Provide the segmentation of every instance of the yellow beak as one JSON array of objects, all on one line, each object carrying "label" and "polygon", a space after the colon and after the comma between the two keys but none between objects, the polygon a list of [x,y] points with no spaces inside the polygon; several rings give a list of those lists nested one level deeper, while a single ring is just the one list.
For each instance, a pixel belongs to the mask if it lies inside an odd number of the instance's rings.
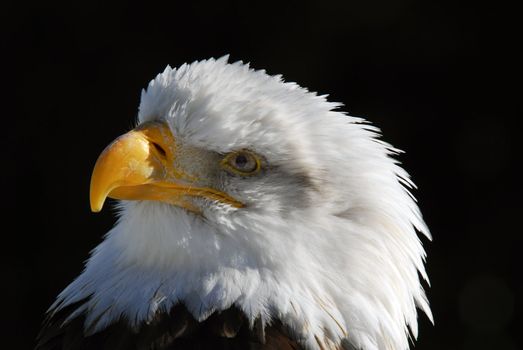
[{"label": "yellow beak", "polygon": [[111,143],[101,154],[96,162],[91,178],[90,197],[91,211],[96,212],[101,211],[106,198],[133,200],[152,200],[164,202],[182,207],[194,212],[199,212],[198,208],[191,202],[190,197],[198,196],[225,203],[238,208],[244,205],[225,193],[206,187],[194,186],[199,181],[194,175],[190,175],[175,166],[176,152],[176,142],[168,126],[161,122],[148,122],[121,136]]}]

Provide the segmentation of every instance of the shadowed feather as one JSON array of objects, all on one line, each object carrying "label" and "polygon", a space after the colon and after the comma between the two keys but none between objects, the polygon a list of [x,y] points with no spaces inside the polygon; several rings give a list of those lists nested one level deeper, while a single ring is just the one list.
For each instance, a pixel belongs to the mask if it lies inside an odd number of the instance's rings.
[{"label": "shadowed feather", "polygon": [[89,336],[84,337],[84,326],[85,316],[81,315],[74,319],[64,324],[65,320],[76,307],[84,301],[71,305],[48,317],[38,338],[37,350],[88,350],[92,349],[109,350],[137,350],[196,349],[249,349],[270,350],[275,349],[301,349],[288,333],[280,321],[275,321],[264,329],[258,320],[251,329],[245,316],[238,308],[232,307],[222,312],[216,312],[204,321],[198,323],[181,303],[177,305],[168,313],[158,313],[151,322],[142,324],[137,330],[131,329],[125,320],[119,320],[102,331]]}]

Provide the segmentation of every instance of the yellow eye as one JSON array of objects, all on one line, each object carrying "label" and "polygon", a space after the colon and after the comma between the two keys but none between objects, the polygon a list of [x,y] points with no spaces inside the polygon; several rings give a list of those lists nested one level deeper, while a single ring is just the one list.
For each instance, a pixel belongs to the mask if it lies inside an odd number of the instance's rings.
[{"label": "yellow eye", "polygon": [[229,171],[235,174],[243,176],[247,176],[256,174],[261,168],[261,163],[259,159],[256,155],[249,151],[245,150],[240,150],[242,151],[233,152],[225,156],[221,163],[224,168]]}]

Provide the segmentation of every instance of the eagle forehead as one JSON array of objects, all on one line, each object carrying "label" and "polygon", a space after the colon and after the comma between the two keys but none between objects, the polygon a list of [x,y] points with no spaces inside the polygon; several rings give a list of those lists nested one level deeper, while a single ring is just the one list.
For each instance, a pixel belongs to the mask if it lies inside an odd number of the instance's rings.
[{"label": "eagle forehead", "polygon": [[199,61],[176,69],[168,68],[156,77],[142,93],[138,117],[140,123],[156,118],[167,119],[176,131],[188,135],[196,141],[206,140],[210,143],[213,137],[218,145],[238,143],[246,139],[255,140],[257,135],[274,141],[292,136],[291,132],[306,137],[303,131],[320,122],[329,124],[329,119],[323,118],[327,112],[337,107],[335,103],[327,102],[324,96],[318,96],[292,83],[284,83],[280,76],[269,76],[263,71],[255,71],[245,64],[239,62],[228,64],[226,58],[216,60]]}]

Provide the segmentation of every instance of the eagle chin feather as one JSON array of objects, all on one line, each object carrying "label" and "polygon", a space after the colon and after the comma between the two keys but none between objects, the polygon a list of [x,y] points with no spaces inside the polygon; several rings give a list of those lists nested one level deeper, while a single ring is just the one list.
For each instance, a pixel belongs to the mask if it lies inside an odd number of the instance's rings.
[{"label": "eagle chin feather", "polygon": [[[123,200],[118,203],[119,219],[90,257],[82,274],[63,291],[51,307],[36,349],[179,349],[188,348],[325,349],[408,350],[410,336],[417,337],[417,307],[433,320],[420,278],[427,279],[424,267],[425,253],[416,231],[430,239],[429,231],[409,190],[415,186],[393,156],[399,151],[379,139],[379,130],[361,119],[349,116],[338,110],[340,105],[276,76],[253,70],[241,62],[231,63],[224,57],[181,65],[178,69],[167,68],[153,80],[142,93],[137,125],[160,122],[165,124],[174,141],[160,155],[177,152],[171,163],[184,170],[183,176],[193,178],[190,187],[197,184],[225,194],[243,205],[232,206],[220,200],[186,192],[183,203],[197,210],[153,200]],[[251,176],[236,174],[219,167],[224,156],[242,150],[252,151],[260,165],[259,172]]]}]

